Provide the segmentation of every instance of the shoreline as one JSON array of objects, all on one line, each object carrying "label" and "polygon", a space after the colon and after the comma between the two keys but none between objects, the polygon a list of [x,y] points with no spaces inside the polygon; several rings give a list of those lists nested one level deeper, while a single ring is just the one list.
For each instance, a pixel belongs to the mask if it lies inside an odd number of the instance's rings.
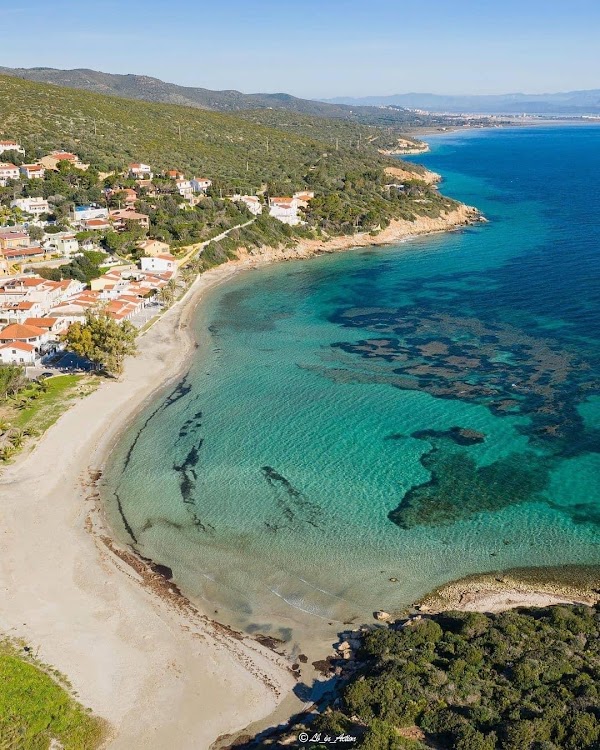
[{"label": "shoreline", "polygon": [[474,611],[496,613],[519,607],[544,607],[560,604],[584,604],[590,606],[600,602],[600,568],[589,566],[567,566],[563,568],[526,568],[510,570],[502,573],[477,574],[450,582],[429,593],[415,604],[415,610],[424,614],[436,614],[445,610]]},{"label": "shoreline", "polygon": [[477,220],[476,210],[461,206],[443,218],[394,222],[380,233],[301,242],[293,249],[267,248],[205,272],[196,279],[186,294],[139,337],[139,356],[128,359],[122,379],[103,382],[93,394],[73,404],[43,436],[0,475],[4,552],[0,565],[0,580],[4,601],[0,616],[0,630],[38,647],[41,658],[68,676],[78,699],[110,724],[112,733],[105,746],[116,749],[173,745],[183,750],[207,747],[220,736],[233,734],[271,715],[297,682],[288,662],[262,643],[217,624],[193,605],[183,606],[175,586],[158,574],[165,597],[158,596],[154,587],[144,585],[143,571],[135,566],[136,557],[112,540],[91,481],[116,442],[140,409],[184,372],[196,344],[189,323],[204,295],[242,271],[282,260],[309,257],[351,248],[394,243],[419,235],[459,228]]}]

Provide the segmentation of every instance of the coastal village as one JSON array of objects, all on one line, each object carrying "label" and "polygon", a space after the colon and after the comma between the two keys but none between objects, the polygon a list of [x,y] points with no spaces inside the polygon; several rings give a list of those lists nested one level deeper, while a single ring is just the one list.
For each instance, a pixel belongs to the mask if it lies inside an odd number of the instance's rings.
[{"label": "coastal village", "polygon": [[[44,196],[40,186],[57,174],[68,180],[91,172],[89,164],[84,164],[77,154],[55,149],[33,163],[25,163],[25,150],[17,140],[1,140],[0,145],[0,363],[23,366],[30,378],[51,367],[58,371],[85,367],[86,363],[64,351],[63,335],[74,322],[84,322],[90,310],[104,312],[117,322],[128,321],[139,330],[173,301],[186,263],[201,254],[211,239],[175,248],[152,231],[150,216],[141,207],[156,208],[156,200],[168,198],[178,210],[192,209],[208,199],[214,183],[206,176],[189,176],[174,168],[156,174],[151,165],[140,162],[129,163],[121,173],[99,174],[94,189],[99,198],[93,202],[65,204],[63,196]],[[247,225],[264,213],[290,227],[303,223],[302,211],[315,194],[305,190],[286,197],[233,193],[225,198],[238,208]],[[86,279],[68,271],[81,258],[96,265]],[[231,229],[215,227],[213,235],[223,238]]]}]

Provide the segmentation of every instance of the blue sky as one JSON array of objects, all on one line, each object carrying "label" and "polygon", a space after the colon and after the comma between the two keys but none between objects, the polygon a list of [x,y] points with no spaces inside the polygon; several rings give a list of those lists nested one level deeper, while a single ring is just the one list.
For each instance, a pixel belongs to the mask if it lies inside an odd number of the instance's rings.
[{"label": "blue sky", "polygon": [[118,73],[132,72],[151,75],[173,82],[216,89],[235,88],[245,92],[283,91],[306,97],[382,95],[413,91],[441,93],[502,93],[520,91],[531,93],[600,87],[600,0],[434,0],[427,2],[396,0],[238,0],[180,0],[171,3],[164,0],[50,0],[0,0],[0,14],[4,29],[0,65],[12,67],[49,66],[63,68],[85,67]]}]

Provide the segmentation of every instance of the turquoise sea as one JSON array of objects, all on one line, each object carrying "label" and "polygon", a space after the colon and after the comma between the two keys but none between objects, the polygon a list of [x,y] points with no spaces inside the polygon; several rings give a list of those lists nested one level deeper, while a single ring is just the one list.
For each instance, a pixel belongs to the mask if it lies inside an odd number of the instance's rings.
[{"label": "turquoise sea", "polygon": [[414,159],[443,174],[443,192],[482,209],[490,223],[453,233],[412,240],[391,248],[362,249],[250,271],[211,293],[197,315],[198,354],[187,375],[140,414],[115,449],[105,475],[104,493],[115,532],[146,556],[171,568],[181,588],[239,627],[290,636],[297,622],[367,621],[374,609],[397,609],[442,583],[468,574],[529,566],[594,565],[600,563],[600,194],[594,181],[600,172],[600,126],[475,131],[432,138],[432,152]]}]

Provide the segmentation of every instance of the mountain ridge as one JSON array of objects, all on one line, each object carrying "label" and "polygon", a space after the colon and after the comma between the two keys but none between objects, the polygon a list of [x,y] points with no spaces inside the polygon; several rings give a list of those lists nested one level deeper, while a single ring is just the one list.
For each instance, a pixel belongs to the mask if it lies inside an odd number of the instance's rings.
[{"label": "mountain ridge", "polygon": [[[145,75],[132,73],[122,74],[105,73],[86,68],[78,68],[67,70],[47,67],[21,68],[0,67],[0,73],[40,83],[46,83],[140,100],[183,105],[220,112],[233,112],[251,109],[279,109],[335,119],[356,119],[352,107],[299,98],[283,92],[245,94],[234,89],[218,91],[200,87],[183,86]],[[361,110],[360,117],[368,114]]]}]

